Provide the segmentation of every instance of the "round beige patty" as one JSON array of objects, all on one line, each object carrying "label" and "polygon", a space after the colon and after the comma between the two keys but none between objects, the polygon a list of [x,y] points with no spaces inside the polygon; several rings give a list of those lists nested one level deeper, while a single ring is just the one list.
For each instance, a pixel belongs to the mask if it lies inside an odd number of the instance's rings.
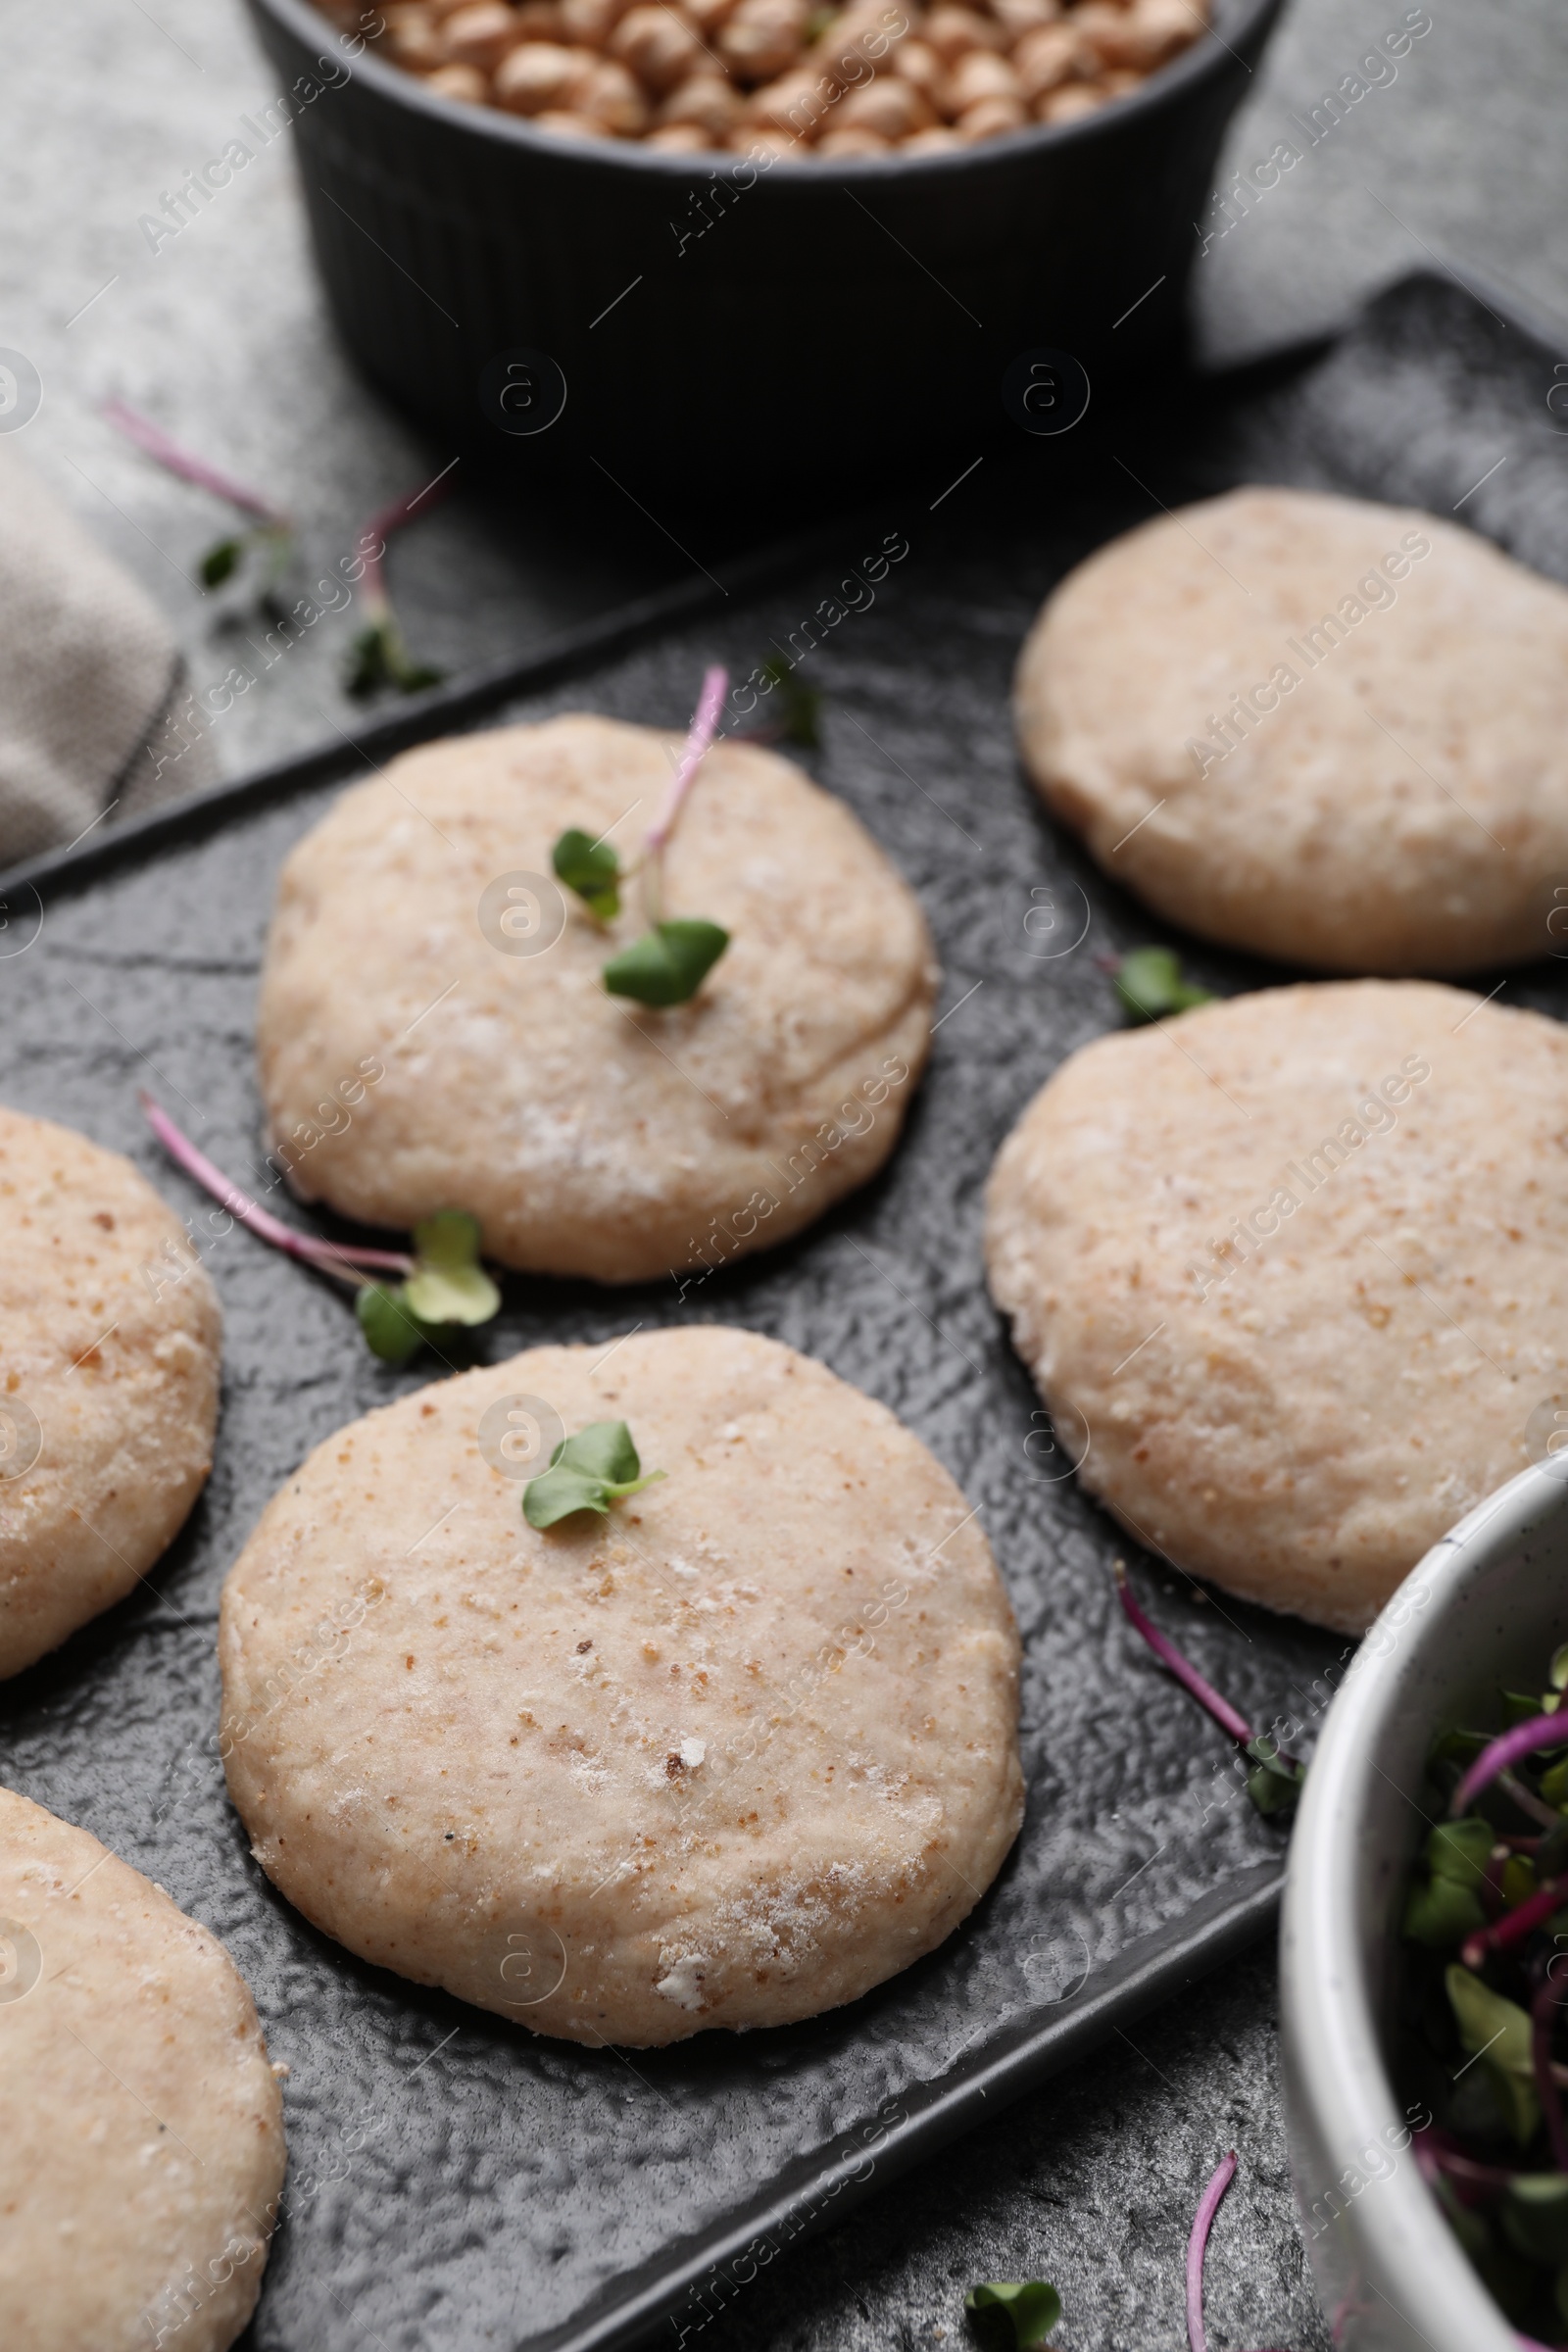
[{"label": "round beige patty", "polygon": [[1242,1595],[1348,1632],[1364,1629],[1402,1577],[1456,1519],[1529,1461],[1526,1425],[1535,1407],[1568,1387],[1568,1029],[1436,984],[1366,982],[1293,986],[1203,1007],[1159,1027],[1104,1037],[1071,1056],[1028,1108],[1000,1154],[989,1188],[986,1247],[991,1286],[1049,1405],[1088,1446],[1081,1478],[1142,1542]]},{"label": "round beige patty", "polygon": [[[963,1918],[997,1872],[1021,1821],[1016,1628],[987,1544],[955,1482],[889,1411],[790,1348],[733,1328],[700,1326],[629,1337],[612,1348],[543,1348],[432,1387],[358,1421],[317,1449],[270,1506],[226,1583],[220,1628],[228,1782],[264,1869],[311,1920],[366,1958],[550,2034],[589,2043],[664,2044],[707,2028],[783,2024],[849,2001],[932,1949]],[[522,1480],[491,1465],[509,1395],[574,1433],[596,1420],[626,1420],[645,1468],[668,1476],[600,1518],[580,1513],[541,1534],[521,1518]]]},{"label": "round beige patty", "polygon": [[[785,760],[752,746],[720,744],[705,760],[666,857],[668,914],[708,917],[731,932],[731,944],[690,1004],[660,1011],[604,991],[603,964],[646,927],[635,884],[607,934],[551,879],[553,843],[568,826],[611,839],[629,863],[666,794],[682,738],[599,717],[572,716],[428,745],[343,797],[283,868],[257,1021],[263,1093],[296,1191],[361,1219],[401,1228],[443,1206],[477,1215],[488,1254],[509,1266],[620,1282],[702,1268],[792,1235],[877,1169],[892,1150],[926,1053],[937,973],[920,906],[858,820]],[[543,877],[543,952],[507,953],[485,891],[512,872]]]},{"label": "round beige patty", "polygon": [[0,1790],[0,2063],[6,2120],[0,2135],[0,2340],[24,2352],[132,2352],[172,2342],[182,2352],[222,2352],[241,2331],[257,2300],[285,2166],[280,2097],[249,1992],[222,1944],[95,1838],[11,1791]]},{"label": "round beige patty", "polygon": [[0,1676],[17,1673],[129,1592],[181,1527],[210,1471],[220,1383],[220,1320],[216,1296],[175,1215],[124,1158],[61,1126],[0,1108]]},{"label": "round beige patty", "polygon": [[1464,529],[1421,513],[1287,489],[1248,488],[1148,523],[1094,554],[1054,592],[1025,643],[1016,674],[1016,718],[1024,760],[1048,806],[1083,834],[1102,867],[1170,920],[1210,939],[1334,972],[1460,972],[1538,956],[1553,947],[1547,916],[1568,932],[1568,595]]}]

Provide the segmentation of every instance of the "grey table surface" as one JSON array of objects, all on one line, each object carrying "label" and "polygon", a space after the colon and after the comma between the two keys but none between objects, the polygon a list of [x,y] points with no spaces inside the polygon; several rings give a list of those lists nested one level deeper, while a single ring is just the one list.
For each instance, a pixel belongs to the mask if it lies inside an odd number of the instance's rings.
[{"label": "grey table surface", "polygon": [[[55,0],[48,10],[0,0],[12,35],[0,100],[0,197],[11,231],[0,254],[0,343],[24,350],[40,371],[45,398],[24,440],[27,461],[166,611],[199,686],[222,676],[244,612],[196,591],[190,574],[227,517],[206,495],[168,479],[109,430],[100,404],[117,393],[304,517],[305,554],[325,563],[346,552],[375,506],[431,478],[447,459],[364,388],[335,341],[309,261],[288,141],[280,139],[211,210],[151,255],[137,218],[272,91],[234,0]],[[878,2190],[832,2233],[779,2260],[703,2334],[704,2352],[846,2352],[963,2340],[962,2290],[979,2278],[1048,2276],[1063,2292],[1062,2352],[1175,2346],[1183,2337],[1182,2251],[1194,2205],[1212,2166],[1234,2145],[1242,2166],[1214,2237],[1209,2267],[1212,2342],[1327,2345],[1292,2210],[1278,2089],[1273,1956],[1264,1949],[1204,1984],[914,2177]],[[1336,323],[1366,294],[1427,260],[1490,283],[1568,341],[1568,248],[1560,234],[1568,160],[1558,127],[1568,93],[1568,22],[1558,0],[1427,0],[1434,29],[1257,210],[1200,257],[1194,285],[1198,348],[1213,364],[1251,357]],[[686,571],[683,560],[634,513],[606,532],[553,534],[468,508],[460,493],[399,542],[394,589],[416,650],[455,672],[526,652],[550,634]],[[1232,134],[1233,165],[1264,153],[1403,11],[1399,0],[1295,0]],[[214,731],[215,763],[227,774],[326,739],[358,711],[340,687],[347,618],[328,622]],[[816,518],[772,513],[752,536],[771,539]]]}]

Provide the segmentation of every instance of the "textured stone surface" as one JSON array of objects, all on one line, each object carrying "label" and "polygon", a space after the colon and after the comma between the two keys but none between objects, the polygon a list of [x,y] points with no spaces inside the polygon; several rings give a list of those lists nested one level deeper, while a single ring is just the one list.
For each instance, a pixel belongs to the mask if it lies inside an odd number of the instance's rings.
[{"label": "textured stone surface", "polygon": [[1271,1950],[1247,1956],[1111,2040],[1102,2053],[967,2136],[952,2155],[870,2199],[849,2224],[776,2262],[704,2331],[686,2342],[710,2352],[911,2352],[967,2344],[961,2298],[980,2279],[1043,2277],[1056,2284],[1065,2311],[1052,2342],[1063,2352],[1165,2352],[1185,2338],[1183,2260],[1194,2210],[1213,2167],[1234,2147],[1240,2164],[1211,2237],[1204,2280],[1209,2339],[1216,2352],[1264,2343],[1326,2352],[1330,2332],[1316,2305],[1293,2212],[1275,2058],[1276,1985]]}]

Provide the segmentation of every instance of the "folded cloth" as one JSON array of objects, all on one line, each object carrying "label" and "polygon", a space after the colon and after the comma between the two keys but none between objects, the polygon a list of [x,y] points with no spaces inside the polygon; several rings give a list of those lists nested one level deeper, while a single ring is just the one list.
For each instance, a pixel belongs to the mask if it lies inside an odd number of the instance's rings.
[{"label": "folded cloth", "polygon": [[183,685],[183,665],[169,625],[136,583],[108,557],[44,488],[11,448],[0,442],[0,868],[76,838],[117,798],[132,792],[139,804],[211,781],[211,761],[197,775],[188,762],[156,793],[149,793],[147,746]]}]

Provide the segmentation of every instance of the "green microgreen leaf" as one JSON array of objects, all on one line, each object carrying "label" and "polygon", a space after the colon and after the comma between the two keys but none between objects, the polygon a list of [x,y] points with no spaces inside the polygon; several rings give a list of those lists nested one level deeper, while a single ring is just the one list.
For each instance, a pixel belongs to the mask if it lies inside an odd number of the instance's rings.
[{"label": "green microgreen leaf", "polygon": [[235,536],[218,542],[207,550],[200,562],[200,574],[203,584],[210,589],[220,586],[233,574],[242,560],[245,543],[241,537]]},{"label": "green microgreen leaf", "polygon": [[1568,1643],[1555,1650],[1550,1662],[1548,1678],[1553,1689],[1560,1692],[1568,1689]]},{"label": "green microgreen leaf", "polygon": [[1542,1777],[1540,1785],[1541,1793],[1548,1805],[1561,1809],[1568,1804],[1568,1755],[1546,1769]]},{"label": "green microgreen leaf", "polygon": [[408,1307],[421,1323],[434,1327],[444,1324],[477,1325],[492,1319],[502,1303],[499,1289],[479,1262],[480,1229],[477,1220],[466,1212],[450,1209],[437,1212],[414,1228],[416,1270],[404,1285],[403,1298]]},{"label": "green microgreen leaf", "polygon": [[700,918],[679,918],[662,921],[604,965],[604,986],[610,994],[632,998],[651,1006],[667,1007],[689,1001],[729,944],[729,934],[718,925]]},{"label": "green microgreen leaf", "polygon": [[1526,2145],[1540,2125],[1540,2108],[1534,2084],[1531,2019],[1524,2009],[1496,1992],[1463,1965],[1453,1963],[1446,1971],[1445,1984],[1463,2048],[1486,2070],[1501,2095],[1510,2128],[1519,2146]]},{"label": "green microgreen leaf", "polygon": [[1486,1912],[1478,1894],[1452,1881],[1434,1877],[1426,1886],[1411,1887],[1400,1927],[1406,1939],[1432,1950],[1456,1950],[1466,1937],[1481,1931],[1486,1926]]},{"label": "green microgreen leaf", "polygon": [[1432,1830],[1426,1842],[1425,1858],[1433,1875],[1460,1885],[1477,1892],[1484,1882],[1486,1869],[1496,1835],[1491,1824],[1479,1816],[1471,1815],[1440,1824]]},{"label": "green microgreen leaf", "polygon": [[389,611],[368,621],[352,640],[345,682],[348,693],[362,698],[387,685],[409,694],[440,683],[444,674],[439,668],[412,661],[394,615]]},{"label": "green microgreen leaf", "polygon": [[1160,946],[1136,949],[1122,957],[1114,977],[1117,994],[1130,1022],[1150,1022],[1211,1001],[1213,994],[1184,980],[1176,952]]},{"label": "green microgreen leaf", "polygon": [[[794,665],[783,655],[776,655],[761,666],[761,675],[779,696],[779,735],[804,749],[820,749],[820,728],[821,691],[803,684],[795,674]],[[813,20],[824,29],[835,21],[837,11],[821,10]],[[808,30],[808,40],[815,37]]]},{"label": "green microgreen leaf", "polygon": [[1248,1794],[1257,1811],[1266,1816],[1294,1808],[1298,1800],[1305,1775],[1303,1766],[1281,1757],[1276,1742],[1264,1734],[1249,1742],[1244,1751],[1253,1766],[1246,1778]]},{"label": "green microgreen leaf", "polygon": [[1061,2318],[1061,2302],[1057,2290],[1050,2282],[1038,2279],[1021,2281],[999,2281],[976,2284],[965,2296],[964,2307],[974,2334],[982,2344],[999,2352],[1029,2352],[1043,2343]]},{"label": "green microgreen leaf", "polygon": [[630,1495],[665,1477],[663,1470],[642,1475],[638,1452],[625,1422],[599,1422],[557,1445],[547,1471],[524,1486],[522,1512],[529,1525],[543,1531],[578,1511],[588,1510],[607,1515],[612,1502]]},{"label": "green microgreen leaf", "polygon": [[553,866],[557,877],[579,897],[598,921],[611,921],[619,911],[619,858],[613,845],[594,839],[578,828],[568,828],[559,838],[553,850]]},{"label": "green microgreen leaf", "polygon": [[408,1363],[429,1336],[423,1323],[405,1306],[402,1289],[372,1282],[359,1289],[356,1301],[357,1317],[371,1351],[380,1359],[398,1366]]},{"label": "green microgreen leaf", "polygon": [[1557,2266],[1568,2260],[1568,2176],[1552,2173],[1541,2175],[1515,2174],[1505,2193],[1501,2208],[1502,2225],[1507,2237],[1518,2250],[1536,2260]]}]

